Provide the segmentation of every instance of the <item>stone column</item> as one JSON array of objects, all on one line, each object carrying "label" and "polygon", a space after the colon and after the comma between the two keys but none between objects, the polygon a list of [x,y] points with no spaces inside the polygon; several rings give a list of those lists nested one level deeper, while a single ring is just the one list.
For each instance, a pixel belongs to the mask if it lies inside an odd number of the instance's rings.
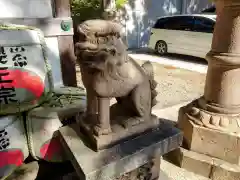
[{"label": "stone column", "polygon": [[[204,174],[215,180],[219,176],[220,179],[229,178],[219,174],[218,175],[214,174],[214,168],[220,168],[215,164],[219,161],[229,167],[232,165],[234,166],[226,169],[237,168],[237,170],[233,171],[238,173],[238,179],[240,176],[240,172],[239,168],[240,162],[240,0],[216,0],[217,16],[217,21],[214,29],[211,51],[207,54],[206,58],[208,62],[208,69],[205,87],[204,96],[194,101],[190,104],[180,109],[179,116],[178,127],[184,131],[184,148],[198,154],[211,160],[208,164],[210,168],[204,168],[210,170]],[[192,167],[189,169],[203,172],[200,167]],[[231,171],[225,169],[228,173]]]},{"label": "stone column", "polygon": [[236,132],[240,132],[240,119],[238,119],[240,112],[240,78],[239,80],[240,74],[240,0],[216,0],[217,14],[217,20],[213,37],[212,46],[211,51],[207,54],[206,58],[208,61],[208,69],[205,88],[204,96],[198,100],[199,109],[203,109],[201,114],[204,115],[197,120],[205,126],[209,128],[236,133]]}]

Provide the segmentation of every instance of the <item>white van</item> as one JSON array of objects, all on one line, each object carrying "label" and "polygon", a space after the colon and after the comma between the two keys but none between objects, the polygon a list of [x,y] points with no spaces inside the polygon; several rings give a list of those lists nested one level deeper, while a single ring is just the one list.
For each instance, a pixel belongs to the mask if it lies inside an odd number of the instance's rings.
[{"label": "white van", "polygon": [[168,53],[174,53],[187,55],[199,57],[204,58],[211,48],[214,27],[216,20],[216,15],[197,14],[195,15],[182,15],[166,16],[158,19],[156,23],[152,29],[150,38],[149,43],[149,48],[154,49],[158,54],[162,55]]}]

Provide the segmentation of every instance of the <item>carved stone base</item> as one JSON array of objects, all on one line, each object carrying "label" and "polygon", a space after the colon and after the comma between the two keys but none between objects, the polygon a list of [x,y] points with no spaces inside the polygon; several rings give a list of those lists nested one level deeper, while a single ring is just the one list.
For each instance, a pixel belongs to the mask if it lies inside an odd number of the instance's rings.
[{"label": "carved stone base", "polygon": [[[156,167],[159,171],[159,168],[160,164],[156,164],[156,163],[160,163],[160,158],[157,159],[158,162],[155,161],[147,163],[144,165],[130,172],[124,174],[119,177],[118,177],[114,180],[170,180],[170,179],[166,174],[166,173],[161,170],[160,171],[160,176],[159,178],[154,176],[154,167]],[[79,180],[79,179],[78,175],[74,172],[75,173],[68,174],[63,177],[60,179],[58,180]]]},{"label": "carved stone base", "polygon": [[[154,160],[149,162],[138,168],[130,172],[126,173],[115,179],[116,180],[158,180],[159,176],[160,164],[160,157],[158,156],[156,156],[155,162]],[[155,167],[155,170],[157,167],[157,171],[153,172]]]},{"label": "carved stone base", "polygon": [[[130,172],[124,174],[119,177],[118,177],[114,180],[170,180],[170,179],[166,174],[166,173],[161,170],[160,171],[160,176],[159,178],[155,177],[153,173],[154,167],[158,168],[158,170],[160,165],[157,165],[155,161],[155,164],[151,163],[147,163],[144,165]],[[79,180],[78,175],[74,172],[75,173],[68,174],[63,177],[60,179],[58,180]],[[160,164],[160,160],[158,157],[158,161]]]},{"label": "carved stone base", "polygon": [[[235,127],[236,129],[238,120],[238,116],[233,116],[214,113],[209,112],[202,109],[197,106],[195,101],[194,102],[180,109],[179,114],[178,126],[184,133],[184,142],[189,150],[208,155],[212,157],[218,158],[234,164],[240,165],[240,138],[239,134],[232,132],[227,131],[229,126]],[[233,130],[233,128],[230,129]]]},{"label": "carved stone base", "polygon": [[[185,108],[185,112],[190,120],[196,124],[202,126],[212,129],[218,130],[231,133],[235,133],[240,135],[240,113],[230,113],[232,109],[225,109],[222,107],[218,107],[217,105],[207,104],[202,96],[200,99],[196,100],[191,103],[186,107]],[[218,113],[214,113],[214,111],[219,111],[217,110],[225,112],[224,114]]]},{"label": "carved stone base", "polygon": [[152,118],[148,121],[143,120],[142,122],[136,125],[125,128],[124,127],[121,122],[121,119],[117,120],[111,120],[112,124],[111,126],[112,130],[111,134],[106,135],[96,136],[93,132],[93,128],[92,126],[86,118],[86,120],[80,119],[78,122],[79,124],[90,139],[92,147],[96,150],[101,150],[103,149],[112,147],[114,145],[124,141],[130,138],[136,137],[137,136],[141,134],[156,128],[160,125],[160,122],[157,117],[158,116],[152,115]]},{"label": "carved stone base", "polygon": [[179,148],[167,154],[166,158],[176,165],[189,171],[211,179],[212,180],[239,180],[240,178],[240,166],[236,165],[234,165],[225,161],[215,158],[199,153],[192,151],[187,150],[183,148]]},{"label": "carved stone base", "polygon": [[[179,130],[163,123],[158,128],[124,142],[118,144],[110,148],[102,150],[97,152],[89,148],[88,140],[86,138],[80,131],[76,124],[74,125],[62,127],[59,131],[60,133],[60,140],[80,179],[85,180],[105,180],[125,179],[129,176],[134,177],[134,173],[137,180],[142,180],[142,178],[148,180],[158,180],[160,169],[160,157],[165,154],[179,147],[182,141],[182,135]],[[146,164],[150,164],[150,167],[139,168]],[[139,173],[139,170],[147,170],[144,174],[144,172]],[[134,180],[132,177],[128,180]]]}]

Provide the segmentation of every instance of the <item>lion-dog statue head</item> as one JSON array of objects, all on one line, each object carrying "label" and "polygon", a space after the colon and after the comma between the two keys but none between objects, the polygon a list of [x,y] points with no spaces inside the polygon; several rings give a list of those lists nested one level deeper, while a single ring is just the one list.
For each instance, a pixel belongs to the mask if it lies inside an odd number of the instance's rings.
[{"label": "lion-dog statue head", "polygon": [[128,60],[127,57],[127,51],[126,53],[127,48],[125,44],[124,44],[122,40],[121,31],[122,27],[118,24],[110,21],[102,20],[88,20],[78,26],[77,33],[78,31],[78,42],[76,43],[75,50],[76,55],[78,58],[78,63],[87,68],[103,71],[109,68],[114,67],[120,65]]}]

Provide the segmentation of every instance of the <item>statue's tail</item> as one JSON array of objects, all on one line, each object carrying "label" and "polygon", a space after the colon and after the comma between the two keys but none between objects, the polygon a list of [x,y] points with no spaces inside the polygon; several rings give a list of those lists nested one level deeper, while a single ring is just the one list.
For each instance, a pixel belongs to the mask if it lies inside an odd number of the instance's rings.
[{"label": "statue's tail", "polygon": [[157,98],[158,92],[157,93],[156,89],[158,83],[154,80],[154,69],[152,63],[149,61],[145,62],[142,66],[142,67],[147,75],[149,76],[150,85],[151,89],[152,103],[152,107],[154,107],[157,103],[156,96]]}]

